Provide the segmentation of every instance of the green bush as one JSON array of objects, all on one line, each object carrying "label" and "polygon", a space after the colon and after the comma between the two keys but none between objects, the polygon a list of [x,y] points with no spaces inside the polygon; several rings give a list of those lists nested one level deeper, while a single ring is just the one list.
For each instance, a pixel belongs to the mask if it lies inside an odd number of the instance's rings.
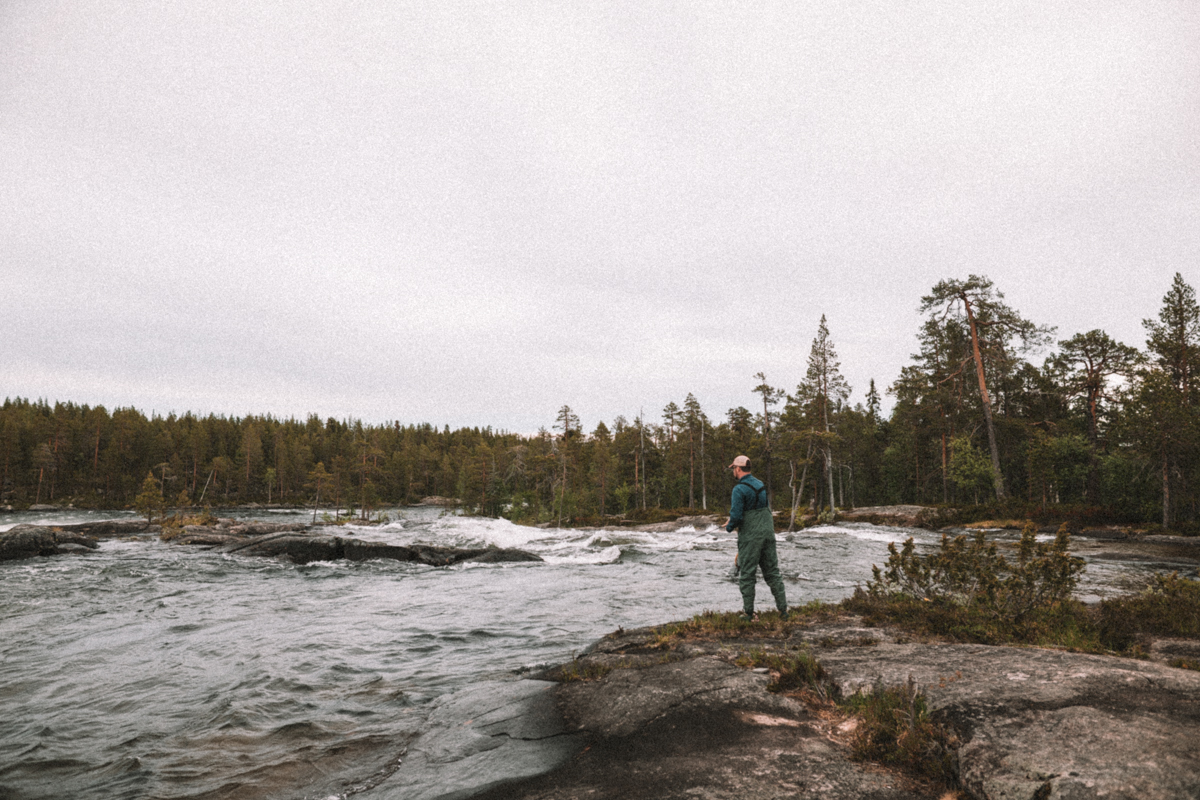
[{"label": "green bush", "polygon": [[1052,544],[1036,542],[1036,528],[1031,521],[1023,530],[1014,562],[999,554],[995,542],[987,542],[981,530],[969,539],[965,534],[952,538],[943,535],[939,551],[925,556],[917,555],[911,536],[898,552],[894,544],[888,544],[889,558],[884,571],[873,565],[873,580],[868,583],[868,593],[875,598],[907,598],[953,607],[966,607],[1003,622],[1020,623],[1033,613],[1069,599],[1084,568],[1083,559],[1069,555],[1069,534],[1064,523]]},{"label": "green bush", "polygon": [[1167,636],[1200,638],[1200,581],[1180,577],[1177,572],[1169,575],[1157,574],[1148,588],[1141,594],[1101,601],[1100,626],[1102,639],[1114,650],[1125,650],[1137,645],[1149,636]]}]

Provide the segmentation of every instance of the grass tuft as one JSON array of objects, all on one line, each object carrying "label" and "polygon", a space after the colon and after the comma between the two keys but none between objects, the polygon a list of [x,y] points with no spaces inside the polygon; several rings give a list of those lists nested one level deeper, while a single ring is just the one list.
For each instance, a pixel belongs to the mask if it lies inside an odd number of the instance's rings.
[{"label": "grass tuft", "polygon": [[680,641],[690,639],[706,639],[745,636],[784,636],[793,626],[818,619],[836,617],[836,607],[817,601],[812,601],[804,605],[790,608],[788,619],[784,620],[776,610],[760,612],[755,620],[749,620],[736,612],[719,612],[707,610],[685,621],[666,624],[656,628],[654,646],[667,649]]},{"label": "grass tuft", "polygon": [[925,699],[910,676],[905,686],[887,687],[877,685],[869,692],[855,694],[841,704],[844,709],[856,715],[859,723],[854,730],[851,747],[853,757],[899,767],[909,772],[951,787],[956,785],[956,739],[946,728],[932,720]]},{"label": "grass tuft", "polygon": [[591,662],[575,660],[561,668],[559,675],[560,680],[564,682],[595,681],[602,679],[613,670],[612,666]]},{"label": "grass tuft", "polygon": [[778,653],[758,649],[740,655],[735,663],[744,668],[764,667],[770,670],[771,680],[767,687],[770,692],[786,692],[807,688],[823,698],[827,695],[826,674],[823,668],[807,649],[797,648],[790,652]]}]

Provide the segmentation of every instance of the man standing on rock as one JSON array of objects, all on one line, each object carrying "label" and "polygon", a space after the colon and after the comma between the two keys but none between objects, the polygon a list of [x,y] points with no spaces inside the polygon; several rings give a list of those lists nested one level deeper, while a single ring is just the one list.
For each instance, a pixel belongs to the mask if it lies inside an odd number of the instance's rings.
[{"label": "man standing on rock", "polygon": [[754,606],[756,575],[760,567],[782,617],[787,617],[787,605],[782,577],[779,570],[772,514],[764,484],[751,474],[749,458],[739,454],[729,466],[737,482],[732,491],[729,521],[726,526],[727,532],[738,531],[738,553],[737,558],[739,587],[743,598],[744,614],[749,619],[755,619]]}]

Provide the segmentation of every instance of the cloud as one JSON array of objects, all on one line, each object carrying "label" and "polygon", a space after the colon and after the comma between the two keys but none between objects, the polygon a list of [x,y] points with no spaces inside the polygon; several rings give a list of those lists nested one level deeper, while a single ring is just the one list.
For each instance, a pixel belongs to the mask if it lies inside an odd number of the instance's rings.
[{"label": "cloud", "polygon": [[930,3],[601,4],[489,6],[466,4],[106,4],[86,1],[2,5],[0,13],[0,242],[6,291],[0,294],[0,350],[6,394],[174,410],[362,417],[534,430],[568,402],[590,427],[695,394],[711,417],[752,401],[755,372],[790,390],[800,379],[822,313],[858,400],[872,378],[885,389],[914,350],[919,297],[941,278],[987,273],[1020,312],[1067,335],[1099,326],[1126,343],[1141,344],[1141,318],[1154,315],[1175,271],[1187,271],[1200,254],[1199,12],[1182,2],[1053,6],[1030,2],[976,8]]}]

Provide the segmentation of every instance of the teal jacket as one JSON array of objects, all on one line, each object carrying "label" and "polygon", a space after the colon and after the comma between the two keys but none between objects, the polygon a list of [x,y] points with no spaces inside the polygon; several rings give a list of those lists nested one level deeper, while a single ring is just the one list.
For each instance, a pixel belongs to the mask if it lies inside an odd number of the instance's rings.
[{"label": "teal jacket", "polygon": [[726,527],[727,533],[735,530],[742,524],[746,512],[759,508],[767,507],[769,503],[764,485],[760,480],[752,475],[746,475],[734,486],[732,492],[729,522]]}]

